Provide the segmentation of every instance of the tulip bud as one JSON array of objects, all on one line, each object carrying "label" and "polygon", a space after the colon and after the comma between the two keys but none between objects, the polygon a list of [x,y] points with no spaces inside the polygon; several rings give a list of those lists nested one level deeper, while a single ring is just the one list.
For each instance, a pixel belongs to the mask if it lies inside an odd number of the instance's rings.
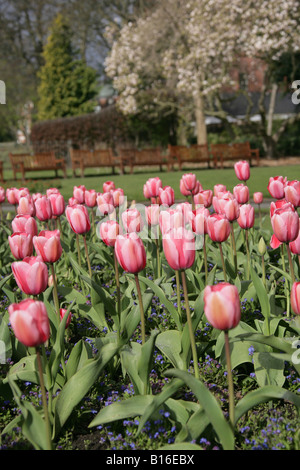
[{"label": "tulip bud", "polygon": [[52,218],[52,212],[50,200],[45,196],[43,196],[38,198],[35,202],[36,217],[41,221],[47,221]]},{"label": "tulip bud", "polygon": [[48,198],[50,202],[52,214],[52,217],[59,217],[64,213],[65,209],[65,201],[63,196],[59,193],[54,193],[54,192],[50,194],[49,194]]},{"label": "tulip bud", "polygon": [[86,190],[85,193],[85,203],[88,207],[92,208],[96,206],[97,204],[97,194],[96,190],[92,189],[90,190]]},{"label": "tulip bud", "polygon": [[136,274],[144,269],[146,265],[146,253],[145,248],[142,241],[139,237],[136,232],[132,232],[122,235],[118,235],[116,239],[115,246],[115,251],[117,259],[122,268],[127,272],[134,274]]},{"label": "tulip bud", "polygon": [[233,189],[233,192],[234,196],[240,205],[241,204],[246,204],[249,200],[249,190],[248,186],[245,185],[241,183],[241,184],[236,185]]},{"label": "tulip bud", "polygon": [[23,344],[28,347],[36,347],[46,342],[50,336],[50,325],[47,311],[44,303],[42,302],[31,299],[26,299],[18,303],[11,304],[8,308],[10,323],[17,339]]},{"label": "tulip bud", "polygon": [[263,238],[264,237],[261,237],[258,244],[258,250],[259,254],[263,256],[266,252],[267,250],[265,242]]},{"label": "tulip bud", "polygon": [[257,192],[253,193],[253,200],[255,204],[261,204],[263,201],[263,193],[261,192]]},{"label": "tulip bud", "polygon": [[[60,308],[60,316],[61,322],[62,320],[67,313],[68,310],[63,308]],[[72,317],[71,311],[68,316],[68,318],[66,322],[66,327],[67,329],[70,324]]]},{"label": "tulip bud", "polygon": [[204,290],[204,312],[209,323],[215,328],[221,330],[228,330],[237,326],[241,317],[240,302],[238,290],[236,286],[224,282],[211,286],[206,286]]}]

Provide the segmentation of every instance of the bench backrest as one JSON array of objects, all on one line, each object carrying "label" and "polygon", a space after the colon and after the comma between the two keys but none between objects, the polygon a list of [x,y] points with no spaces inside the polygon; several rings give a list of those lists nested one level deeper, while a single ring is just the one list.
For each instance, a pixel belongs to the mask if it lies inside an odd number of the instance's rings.
[{"label": "bench backrest", "polygon": [[135,157],[137,150],[136,148],[119,148],[118,151],[119,155],[122,160],[126,160],[128,162],[133,162],[135,161]]},{"label": "bench backrest", "polygon": [[51,151],[48,152],[38,153],[33,156],[32,155],[33,162],[33,166],[44,167],[51,167],[55,166],[56,161],[55,152]]},{"label": "bench backrest", "polygon": [[241,143],[236,143],[232,144],[231,149],[231,156],[234,158],[249,158],[251,155],[250,143],[248,142],[245,142]]},{"label": "bench backrest", "polygon": [[135,161],[138,163],[154,163],[156,162],[161,163],[163,157],[162,157],[160,148],[147,148],[139,150],[135,154]]},{"label": "bench backrest", "polygon": [[89,158],[91,159],[91,163],[98,163],[102,165],[109,165],[113,164],[113,155],[112,150],[113,149],[110,148],[106,149],[99,149],[95,150],[90,154]]}]

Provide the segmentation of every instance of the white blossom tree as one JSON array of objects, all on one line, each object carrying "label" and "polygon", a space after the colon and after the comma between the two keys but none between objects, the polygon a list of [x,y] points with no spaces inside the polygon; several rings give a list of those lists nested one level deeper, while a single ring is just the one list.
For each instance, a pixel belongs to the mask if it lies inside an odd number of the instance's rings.
[{"label": "white blossom tree", "polygon": [[299,24],[299,0],[286,0],[282,2],[275,0],[263,0],[258,3],[251,0],[192,0],[185,2],[178,0],[160,0],[152,10],[136,20],[125,25],[116,37],[111,33],[112,49],[106,60],[106,72],[119,94],[118,106],[125,114],[134,114],[143,110],[147,112],[163,112],[165,108],[176,107],[183,122],[186,116],[189,120],[191,109],[196,122],[196,131],[198,143],[206,143],[207,139],[205,121],[205,114],[213,114],[222,116],[222,109],[216,109],[215,99],[224,87],[233,84],[231,71],[238,63],[240,57],[245,56],[262,60],[267,65],[279,59],[283,52],[298,51],[300,43]]}]

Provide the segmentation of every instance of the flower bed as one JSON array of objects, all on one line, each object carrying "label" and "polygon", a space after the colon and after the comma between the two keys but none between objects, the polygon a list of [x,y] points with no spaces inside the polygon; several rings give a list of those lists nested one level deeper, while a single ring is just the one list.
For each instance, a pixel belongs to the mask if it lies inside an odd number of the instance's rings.
[{"label": "flower bed", "polygon": [[82,186],[74,187],[73,197],[66,202],[56,188],[50,188],[46,194],[31,194],[27,188],[10,188],[1,198],[12,206],[13,216],[1,220],[1,292],[0,355],[1,449],[110,450],[215,450],[298,449],[299,375],[300,288],[299,227],[300,183],[280,177],[270,177],[268,189],[273,199],[270,209],[272,232],[264,228],[261,211],[262,195],[256,193],[251,204],[247,182],[250,177],[250,167],[246,162],[238,162],[235,167],[238,182],[232,191],[222,185],[204,189],[193,173],[185,173],[178,183],[187,202],[176,204],[173,187],[164,187],[158,177],[146,181],[143,190],[145,205],[128,201],[124,192],[108,180],[100,191]]}]

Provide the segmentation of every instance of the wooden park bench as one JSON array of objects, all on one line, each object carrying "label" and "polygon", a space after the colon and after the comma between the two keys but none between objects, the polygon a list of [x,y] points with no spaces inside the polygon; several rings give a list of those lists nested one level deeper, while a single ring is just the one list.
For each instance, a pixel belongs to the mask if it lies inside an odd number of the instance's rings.
[{"label": "wooden park bench", "polygon": [[251,165],[253,160],[255,160],[258,167],[260,160],[259,149],[251,149],[249,142],[242,142],[244,143],[222,144],[211,144],[210,148],[216,166],[217,168],[218,163],[223,170],[224,166],[224,162],[231,161],[247,160]]},{"label": "wooden park bench", "polygon": [[200,145],[196,144],[189,146],[177,145],[177,146],[168,144],[168,148],[169,166],[177,163],[181,171],[183,164],[188,163],[196,163],[194,164],[202,163],[206,163],[210,168],[210,163],[211,161],[208,146],[206,145]]},{"label": "wooden park bench", "polygon": [[134,166],[159,166],[161,172],[163,165],[167,165],[169,171],[168,158],[161,153],[161,149],[158,147],[154,148],[146,148],[142,149],[132,148],[120,148],[118,151],[120,159],[120,166],[122,175],[125,171],[125,167],[128,166],[130,169],[130,173],[133,173]]},{"label": "wooden park bench", "polygon": [[76,176],[76,169],[80,169],[81,178],[84,176],[84,169],[88,168],[111,167],[114,174],[115,172],[115,167],[119,165],[119,159],[113,155],[113,152],[111,148],[106,149],[87,150],[83,149],[70,149],[70,155],[72,167],[73,175]]},{"label": "wooden park bench", "polygon": [[66,177],[66,164],[64,158],[56,158],[55,153],[56,152],[50,151],[49,152],[37,153],[33,155],[29,154],[16,154],[10,153],[9,155],[12,168],[15,180],[17,178],[17,174],[21,173],[23,182],[25,180],[25,176],[26,172],[33,171],[39,171],[54,170],[57,178],[59,168],[63,173],[64,177]]}]

